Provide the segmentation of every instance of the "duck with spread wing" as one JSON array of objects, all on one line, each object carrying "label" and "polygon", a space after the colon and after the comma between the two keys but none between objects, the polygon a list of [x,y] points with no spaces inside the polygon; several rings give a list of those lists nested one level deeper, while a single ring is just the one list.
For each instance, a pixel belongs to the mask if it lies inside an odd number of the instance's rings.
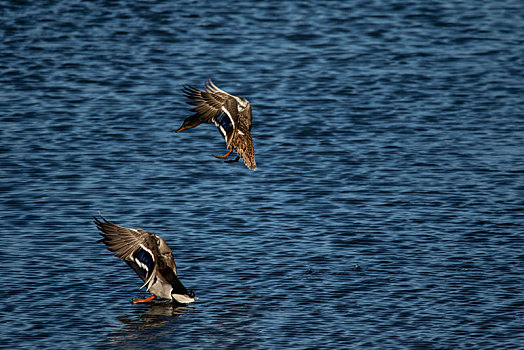
[{"label": "duck with spread wing", "polygon": [[94,221],[103,238],[98,241],[104,243],[109,251],[115,253],[115,256],[126,262],[138,275],[144,282],[141,288],[145,286],[152,296],[144,299],[133,299],[133,304],[151,301],[157,297],[173,301],[184,304],[193,302],[196,298],[194,292],[187,290],[182,284],[178,278],[175,263],[171,249],[163,239],[159,236],[141,229],[126,228],[113,223],[103,217],[99,218],[95,217]]},{"label": "duck with spread wing", "polygon": [[237,157],[233,160],[226,160],[226,162],[236,162],[241,158],[249,169],[255,170],[256,166],[253,141],[251,136],[252,118],[252,111],[250,102],[245,98],[232,95],[220,89],[210,79],[205,85],[204,90],[199,90],[188,85],[184,89],[185,96],[189,99],[187,103],[196,106],[190,110],[195,113],[186,118],[181,126],[176,132],[196,127],[202,123],[214,123],[224,138],[229,152],[222,156],[212,155],[218,158],[228,158],[234,149],[237,153]]}]

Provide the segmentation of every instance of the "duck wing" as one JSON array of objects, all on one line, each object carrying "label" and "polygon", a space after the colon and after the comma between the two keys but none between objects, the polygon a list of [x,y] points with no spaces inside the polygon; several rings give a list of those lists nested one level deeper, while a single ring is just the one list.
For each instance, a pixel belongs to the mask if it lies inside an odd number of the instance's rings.
[{"label": "duck wing", "polygon": [[98,242],[104,243],[109,251],[115,253],[115,256],[125,261],[137,274],[144,282],[141,288],[147,285],[148,290],[152,283],[158,264],[157,258],[159,255],[158,240],[156,235],[141,229],[137,229],[127,228],[113,223],[101,216],[101,220],[95,217],[94,221],[102,237]]},{"label": "duck wing", "polygon": [[179,130],[196,126],[201,123],[214,123],[224,138],[229,148],[234,134],[235,129],[238,123],[238,106],[239,97],[230,94],[220,89],[209,79],[203,91],[187,85],[184,89],[185,96],[189,99],[187,103],[196,107],[192,108],[193,115],[185,119],[183,125]]}]

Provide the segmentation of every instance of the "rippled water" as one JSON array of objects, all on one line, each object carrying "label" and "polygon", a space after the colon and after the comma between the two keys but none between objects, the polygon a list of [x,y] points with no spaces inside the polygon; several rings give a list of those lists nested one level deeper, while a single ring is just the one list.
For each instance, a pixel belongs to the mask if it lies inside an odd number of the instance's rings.
[{"label": "rippled water", "polygon": [[[523,324],[524,145],[524,7],[521,1],[307,1],[182,1],[136,2],[76,1],[0,2],[0,179],[2,295],[0,335],[6,348],[267,348],[324,348],[517,349],[524,345]],[[133,306],[129,299],[143,295],[138,277],[100,245],[92,217],[100,212],[115,223],[159,233],[173,248],[182,283],[195,291],[200,300],[183,309],[163,304]],[[226,150],[218,132],[209,124],[178,134],[173,133],[189,113],[180,89],[186,83],[199,87],[210,77],[223,89],[252,101],[257,172],[210,157]]]}]

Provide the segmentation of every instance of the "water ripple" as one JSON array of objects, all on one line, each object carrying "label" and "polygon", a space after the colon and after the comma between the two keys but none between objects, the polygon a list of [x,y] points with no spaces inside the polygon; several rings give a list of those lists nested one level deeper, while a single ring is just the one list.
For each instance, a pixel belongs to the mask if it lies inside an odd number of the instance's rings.
[{"label": "water ripple", "polygon": [[[56,348],[56,344],[91,348],[164,347],[175,342],[179,347],[258,348],[451,348],[516,349],[522,342],[522,248],[524,191],[522,54],[523,8],[517,1],[478,4],[470,1],[422,3],[408,0],[400,2],[245,2],[234,6],[218,1],[211,8],[207,2],[99,2],[5,3],[0,10],[2,46],[0,104],[0,207],[2,211],[0,261],[3,267],[1,282],[7,289],[0,313],[0,335],[6,347]],[[143,228],[162,235],[172,246],[181,280],[201,298],[187,308],[161,303],[131,306],[130,299],[142,294],[137,276],[96,242],[98,236],[91,218],[99,212],[122,225]],[[253,105],[258,171],[248,173],[242,164],[225,164],[210,155],[226,149],[212,125],[174,134],[189,112],[180,90],[185,83],[200,86],[209,76],[226,90],[249,99]]]}]

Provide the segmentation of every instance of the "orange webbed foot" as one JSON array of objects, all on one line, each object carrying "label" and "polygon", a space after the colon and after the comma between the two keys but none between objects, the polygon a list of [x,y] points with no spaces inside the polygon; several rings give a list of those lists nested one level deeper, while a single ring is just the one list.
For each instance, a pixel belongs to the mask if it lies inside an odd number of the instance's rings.
[{"label": "orange webbed foot", "polygon": [[220,156],[213,154],[214,157],[222,159],[226,158],[232,153],[233,149],[232,147],[225,155],[221,156]]},{"label": "orange webbed foot", "polygon": [[156,298],[153,295],[149,297],[144,299],[136,298],[132,299],[132,302],[133,304],[142,303],[148,302]]}]

